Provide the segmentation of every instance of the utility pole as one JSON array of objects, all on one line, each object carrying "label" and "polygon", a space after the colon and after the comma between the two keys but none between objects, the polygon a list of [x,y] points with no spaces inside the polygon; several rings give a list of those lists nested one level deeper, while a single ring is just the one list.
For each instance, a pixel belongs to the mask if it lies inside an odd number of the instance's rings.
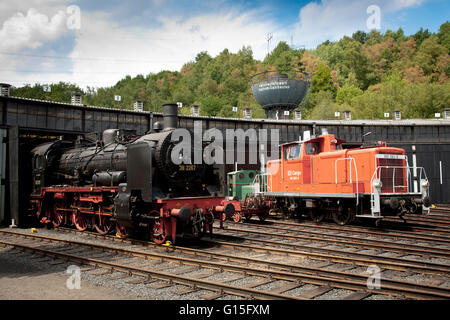
[{"label": "utility pole", "polygon": [[273,34],[272,33],[268,33],[267,35],[268,51],[267,55],[269,55],[270,51],[270,42],[273,37]]}]

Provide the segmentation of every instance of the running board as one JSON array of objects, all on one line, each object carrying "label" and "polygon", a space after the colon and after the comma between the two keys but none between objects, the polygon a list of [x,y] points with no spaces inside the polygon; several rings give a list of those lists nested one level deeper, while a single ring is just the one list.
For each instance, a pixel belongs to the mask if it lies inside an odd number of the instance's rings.
[{"label": "running board", "polygon": [[379,216],[367,215],[366,215],[356,215],[357,218],[370,218],[379,219],[384,217],[380,215]]}]

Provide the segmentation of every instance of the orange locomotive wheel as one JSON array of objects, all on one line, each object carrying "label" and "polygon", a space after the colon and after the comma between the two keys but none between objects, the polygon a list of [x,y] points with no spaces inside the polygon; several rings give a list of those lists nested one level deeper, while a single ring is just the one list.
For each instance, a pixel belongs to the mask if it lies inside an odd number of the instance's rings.
[{"label": "orange locomotive wheel", "polygon": [[55,202],[53,209],[53,216],[52,223],[55,228],[61,226],[63,222],[64,218],[64,215],[60,212],[58,212],[58,208],[59,209],[56,203]]},{"label": "orange locomotive wheel", "polygon": [[88,221],[85,215],[80,213],[78,210],[73,211],[72,220],[76,227],[79,231],[84,231],[87,229],[88,225]]},{"label": "orange locomotive wheel", "polygon": [[166,230],[164,223],[161,219],[158,219],[154,224],[151,235],[152,239],[156,244],[160,244],[164,243],[167,237]]},{"label": "orange locomotive wheel", "polygon": [[239,223],[241,220],[241,216],[240,214],[236,212],[236,213],[233,214],[232,218],[234,222]]},{"label": "orange locomotive wheel", "polygon": [[113,225],[109,218],[109,217],[104,216],[95,214],[92,218],[92,223],[94,227],[99,234],[104,235],[108,234],[111,230]]},{"label": "orange locomotive wheel", "polygon": [[117,236],[123,239],[127,237],[128,237],[129,233],[128,229],[126,227],[116,224],[116,236]]}]

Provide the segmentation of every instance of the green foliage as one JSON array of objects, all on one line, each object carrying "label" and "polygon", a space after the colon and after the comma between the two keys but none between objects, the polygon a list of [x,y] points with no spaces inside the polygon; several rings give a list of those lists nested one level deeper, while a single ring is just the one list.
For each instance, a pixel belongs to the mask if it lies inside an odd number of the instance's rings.
[{"label": "green foliage", "polygon": [[450,53],[450,22],[448,21],[443,24],[440,27],[439,31],[437,35],[439,40],[439,43],[446,48]]},{"label": "green foliage", "polygon": [[423,28],[420,28],[420,30],[412,36],[415,41],[417,46],[421,46],[420,45],[424,40],[428,38],[432,35],[428,30],[428,29],[423,30]]},{"label": "green foliage", "polygon": [[391,38],[398,42],[404,41],[406,39],[403,31],[400,27],[396,32],[390,31],[392,30],[387,30],[383,36],[383,40],[385,41],[389,38]]},{"label": "green foliage", "polygon": [[217,116],[225,105],[225,101],[219,97],[210,95],[205,95],[207,96],[202,97],[199,103],[201,107],[200,112],[201,115],[210,116]]},{"label": "green foliage", "polygon": [[436,67],[438,59],[442,55],[448,55],[448,50],[444,47],[438,43],[438,38],[435,34],[423,41],[419,48],[414,60],[424,71],[426,75],[431,75],[437,78],[439,74],[433,74],[437,71]]},{"label": "green foliage", "polygon": [[346,85],[343,87],[338,89],[336,97],[336,102],[340,105],[341,105],[345,103],[349,104],[352,100],[355,97],[363,94],[363,91],[357,87],[353,85]]},{"label": "green foliage", "polygon": [[383,38],[381,33],[375,30],[371,30],[367,37],[366,42],[366,44],[370,45],[374,45],[374,44],[382,42],[382,38]]},{"label": "green foliage", "polygon": [[27,85],[19,88],[11,87],[10,92],[11,96],[17,96],[27,98],[44,100],[69,103],[71,102],[71,92],[77,92],[84,93],[77,85],[63,82],[59,82],[58,84],[54,84],[50,85],[51,92],[44,92],[43,85],[38,83],[33,86]]},{"label": "green foliage", "polygon": [[312,78],[313,92],[324,91],[331,91],[334,89],[331,80],[331,71],[329,67],[323,63],[320,63],[317,69],[315,74]]},{"label": "green foliage", "polygon": [[363,44],[366,42],[368,36],[366,32],[358,30],[358,31],[352,34],[352,39],[353,39]]},{"label": "green foliage", "polygon": [[333,93],[329,91],[320,91],[312,95],[311,99],[311,103],[313,107],[309,112],[308,118],[313,119],[323,119],[325,120],[334,119],[334,111],[338,111],[338,107],[334,101]]}]

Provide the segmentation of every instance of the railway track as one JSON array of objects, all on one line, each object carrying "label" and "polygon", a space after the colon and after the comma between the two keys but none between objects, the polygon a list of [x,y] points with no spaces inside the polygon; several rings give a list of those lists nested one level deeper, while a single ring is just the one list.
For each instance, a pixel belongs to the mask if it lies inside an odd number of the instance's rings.
[{"label": "railway track", "polygon": [[[354,291],[346,298],[362,298],[374,294],[385,294],[403,298],[413,298],[417,299],[436,298],[448,299],[450,295],[450,289],[441,287],[383,278],[381,289],[371,290],[367,289],[367,275],[357,274],[341,271],[332,271],[290,263],[261,260],[254,256],[250,257],[239,257],[236,253],[245,250],[254,250],[271,254],[277,250],[260,247],[252,247],[245,245],[222,243],[221,247],[228,248],[232,247],[233,253],[217,252],[217,246],[212,253],[205,249],[174,247],[167,248],[145,243],[160,252],[141,250],[122,249],[105,245],[71,241],[55,238],[1,231],[0,243],[26,250],[33,250],[60,259],[68,259],[76,262],[132,274],[136,274],[149,281],[156,279],[183,284],[195,290],[200,288],[217,291],[222,294],[229,294],[260,299],[304,299],[311,298],[329,291],[334,288]],[[148,270],[138,266],[129,266],[115,262],[105,261],[98,258],[84,257],[77,254],[64,252],[66,248],[72,249],[76,247],[122,256],[126,260],[130,257],[143,259],[144,264],[148,265],[148,261],[169,262],[179,265],[195,266],[201,269],[228,271],[244,277],[252,276],[261,278],[246,288],[232,286],[228,284],[218,284],[210,281],[194,279],[152,269]],[[306,284],[318,286],[312,292],[293,297],[284,293]],[[284,281],[284,285],[269,292],[253,289],[262,285],[266,285],[277,281]],[[50,248],[45,249],[29,243],[35,244],[36,240],[49,242]],[[126,241],[142,246],[142,242],[134,240],[119,240]],[[25,240],[25,244],[16,241],[21,238]],[[184,256],[174,256],[175,252]],[[291,254],[297,254],[294,250]]]},{"label": "railway track", "polygon": [[[169,255],[170,252],[158,253],[139,250],[120,249],[102,245],[97,245],[40,236],[9,233],[9,237],[15,238],[16,241],[8,241],[2,238],[0,243],[25,250],[30,250],[61,259],[69,259],[76,262],[143,276],[150,280],[154,278],[190,286],[195,288],[212,289],[224,293],[260,299],[270,298],[285,299],[306,299],[314,295],[312,293],[296,297],[281,293],[296,288],[306,283],[319,286],[320,290],[315,290],[315,294],[329,291],[333,288],[356,290],[352,295],[363,296],[362,290],[367,289],[367,276],[342,272],[331,271],[272,262],[261,261],[255,258],[238,257],[234,255],[228,255],[225,262],[211,261],[213,257],[217,259],[216,253],[209,253],[209,260]],[[148,270],[138,266],[130,266],[121,263],[106,261],[93,257],[88,257],[78,254],[63,252],[67,248],[73,250],[75,246],[117,255],[121,255],[125,259],[130,256],[142,258],[146,260],[169,261],[178,264],[194,265],[198,267],[223,271],[229,271],[248,276],[257,276],[263,278],[257,282],[258,286],[265,285],[274,281],[284,281],[289,282],[274,292],[256,290],[252,284],[251,288],[235,287],[231,285],[186,277],[167,272],[163,272],[152,269]],[[375,292],[401,297],[425,299],[426,298],[442,298],[446,299],[450,297],[450,290],[435,286],[421,285],[397,280],[383,279],[383,287]],[[29,243],[30,239],[33,242],[37,240],[51,243],[51,248],[42,249],[42,244],[38,247]],[[257,268],[252,265],[265,263],[272,268]],[[25,239],[25,244],[16,242],[19,237]],[[205,253],[197,250],[197,255]],[[374,292],[370,290],[363,295]],[[220,254],[223,259],[224,254]]]},{"label": "railway track", "polygon": [[[404,271],[414,271],[422,273],[439,274],[447,274],[450,270],[450,266],[443,264],[424,262],[388,257],[381,259],[368,254],[354,253],[346,251],[337,252],[330,249],[305,247],[300,245],[281,243],[274,241],[255,239],[257,240],[237,238],[238,242],[236,243],[211,239],[206,237],[201,240],[203,245],[207,244],[214,249],[218,247],[225,247],[233,249],[235,252],[242,249],[258,253],[263,252],[267,252],[267,254],[286,256],[294,256],[322,261],[332,261],[336,263],[344,263],[356,266],[367,266],[373,264],[377,264],[389,270]],[[150,246],[153,248],[162,248],[150,242],[139,240],[123,239],[111,236],[107,236],[107,238],[116,241],[135,243],[145,246]],[[59,228],[61,231],[78,233],[78,230],[67,228]],[[176,250],[181,250],[189,253],[191,249],[178,246]],[[103,236],[93,233],[86,233],[95,238],[103,238]],[[223,235],[214,235],[219,238]],[[232,241],[236,241],[236,238],[231,238]],[[226,235],[224,239],[229,239]],[[244,240],[244,243],[239,240]],[[279,247],[286,247],[284,249]]]},{"label": "railway track", "polygon": [[[312,259],[323,260],[339,263],[367,266],[375,264],[390,270],[407,271],[411,271],[423,273],[438,274],[448,273],[450,267],[446,264],[420,261],[416,260],[396,257],[392,257],[363,253],[351,252],[334,248],[326,248],[314,247],[290,243],[284,243],[277,241],[258,238],[259,239],[245,238],[246,243],[254,245],[259,245],[259,249],[269,246],[273,247],[280,252],[287,254],[294,254],[306,256]],[[240,229],[228,229],[227,231],[234,235],[238,234],[243,237],[250,232]],[[214,237],[220,236],[224,236],[223,240],[228,242],[230,234],[221,232]],[[226,242],[213,242],[217,245],[231,245]],[[261,235],[261,233],[251,232],[251,233]],[[241,243],[237,245],[243,246]]]},{"label": "railway track", "polygon": [[[426,262],[396,257],[378,257],[370,254],[358,253],[340,250],[312,247],[289,243],[281,243],[277,241],[258,239],[238,238],[238,243],[231,243],[214,240],[207,237],[202,239],[202,243],[207,243],[215,247],[230,247],[235,250],[245,247],[246,250],[252,250],[256,252],[264,251],[271,254],[292,255],[311,258],[322,261],[327,260],[355,265],[367,266],[371,264],[378,264],[389,270],[404,271],[414,271],[424,273],[437,274],[448,273],[450,270],[450,265],[439,263]],[[137,240],[123,239],[111,236],[107,236],[110,240],[131,241],[130,243],[138,243],[145,246],[151,246],[154,248],[161,248],[151,242]],[[77,230],[69,228],[57,228],[62,231],[79,233]],[[96,238],[103,238],[103,236],[90,232],[82,234],[88,234]],[[438,252],[445,258],[450,258],[450,252]],[[399,249],[395,252],[402,254],[408,254],[407,250],[403,251]],[[235,232],[237,230],[229,229],[220,229],[218,230]],[[223,237],[223,234],[215,234],[215,237]],[[289,248],[287,249],[277,249],[281,247]],[[230,239],[226,235],[224,239]],[[232,242],[237,238],[231,238]],[[189,250],[188,247],[182,250]],[[244,244],[241,240],[246,240]],[[250,242],[252,245],[245,244]]]},{"label": "railway track", "polygon": [[[309,241],[350,246],[356,246],[359,248],[363,248],[379,250],[388,250],[392,252],[425,255],[432,257],[443,257],[450,258],[450,249],[419,245],[412,243],[405,244],[393,242],[380,237],[375,239],[361,238],[353,235],[330,233],[326,233],[312,229],[305,229],[299,228],[295,225],[277,224],[262,224],[256,223],[252,224],[249,223],[245,224],[227,224],[228,230],[239,231],[235,228],[246,228],[246,231],[256,234],[268,235],[272,237],[302,241]],[[252,231],[251,228],[262,230],[268,230],[262,234],[257,231]],[[448,244],[450,247],[450,238],[448,242],[440,241],[439,244]],[[216,227],[218,231],[221,229]]]},{"label": "railway track", "polygon": [[[423,228],[427,228],[431,231],[436,232],[450,232],[450,221],[447,219],[438,219],[431,216],[418,217],[414,217],[408,216],[410,217],[406,217],[407,225],[418,230],[422,230]],[[384,223],[388,222],[393,223],[401,223],[399,218],[395,217],[386,217],[382,219]]]},{"label": "railway track", "polygon": [[[426,232],[419,231],[410,226],[401,224],[400,227],[397,223],[394,227],[388,225],[377,227],[373,227],[361,224],[362,225],[353,225],[339,226],[334,223],[329,223],[325,221],[320,223],[314,223],[311,221],[307,221],[301,220],[297,222],[293,222],[293,220],[282,220],[273,216],[272,218],[265,220],[269,223],[280,225],[293,226],[301,230],[306,230],[310,229],[335,232],[338,233],[347,233],[354,236],[359,235],[379,237],[401,240],[404,239],[413,239],[421,241],[431,241],[437,243],[447,244],[450,243],[450,231],[443,234],[430,234],[428,229],[425,230]],[[260,223],[256,220],[250,220],[254,223]]]}]

